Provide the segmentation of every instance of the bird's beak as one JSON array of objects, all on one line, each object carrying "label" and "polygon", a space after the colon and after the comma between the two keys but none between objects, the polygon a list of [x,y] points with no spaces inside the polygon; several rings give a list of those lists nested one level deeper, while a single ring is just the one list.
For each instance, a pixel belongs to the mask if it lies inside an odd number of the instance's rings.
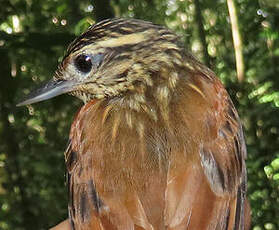
[{"label": "bird's beak", "polygon": [[74,89],[77,84],[77,82],[73,80],[50,80],[50,81],[44,84],[40,87],[34,91],[27,95],[25,99],[16,105],[17,106],[21,106],[31,104],[49,99],[62,94],[67,93],[74,90]]}]

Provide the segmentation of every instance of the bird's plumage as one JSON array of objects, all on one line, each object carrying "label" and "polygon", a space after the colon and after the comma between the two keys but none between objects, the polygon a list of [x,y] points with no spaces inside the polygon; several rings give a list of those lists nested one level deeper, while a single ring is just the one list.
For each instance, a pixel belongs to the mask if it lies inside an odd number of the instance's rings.
[{"label": "bird's plumage", "polygon": [[146,22],[132,19],[110,19],[92,26],[69,46],[67,53],[54,77],[54,81],[75,81],[76,85],[70,93],[84,100],[85,104],[77,114],[71,127],[69,143],[65,155],[69,196],[69,213],[72,229],[78,230],[101,229],[109,229],[126,230],[131,229],[178,230],[182,229],[195,230],[238,230],[249,229],[249,209],[246,197],[246,149],[239,117],[224,87],[211,70],[204,66],[186,51],[176,35],[163,27]]}]

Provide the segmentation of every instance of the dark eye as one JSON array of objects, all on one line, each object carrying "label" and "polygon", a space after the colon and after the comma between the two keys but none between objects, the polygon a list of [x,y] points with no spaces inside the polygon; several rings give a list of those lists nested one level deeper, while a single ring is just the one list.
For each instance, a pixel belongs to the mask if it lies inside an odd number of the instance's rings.
[{"label": "dark eye", "polygon": [[83,55],[80,55],[75,59],[74,64],[77,69],[83,73],[87,73],[91,71],[92,67],[92,64],[91,57],[87,55],[81,54]]}]

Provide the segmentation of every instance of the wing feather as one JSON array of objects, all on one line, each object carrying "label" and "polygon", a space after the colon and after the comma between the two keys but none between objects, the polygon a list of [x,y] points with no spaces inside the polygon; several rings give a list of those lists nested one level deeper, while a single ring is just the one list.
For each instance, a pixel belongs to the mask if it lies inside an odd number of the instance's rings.
[{"label": "wing feather", "polygon": [[[186,229],[191,230],[199,229],[216,230],[241,230],[248,229],[249,223],[249,213],[246,211],[248,203],[246,199],[246,168],[245,163],[246,153],[246,149],[240,120],[234,107],[229,97],[220,83],[215,82],[214,87],[209,83],[200,83],[195,80],[195,85],[202,89],[200,90],[210,94],[196,99],[196,104],[184,105],[181,113],[186,114],[184,119],[187,127],[195,127],[190,130],[201,130],[206,135],[192,133],[194,142],[185,149],[190,148],[190,152],[196,152],[196,157],[184,157],[173,157],[180,159],[180,162],[176,162],[169,167],[168,178],[166,193],[166,203],[165,218],[167,226],[172,230]],[[171,153],[175,156],[185,156],[185,150],[180,150],[180,153]],[[193,107],[199,104],[202,104],[203,111]],[[204,126],[199,126],[201,121],[205,121]],[[186,122],[190,120],[194,121],[191,124]],[[196,111],[196,114],[192,115],[192,111]],[[196,120],[192,117],[199,117]],[[215,98],[211,96],[217,94]]]}]

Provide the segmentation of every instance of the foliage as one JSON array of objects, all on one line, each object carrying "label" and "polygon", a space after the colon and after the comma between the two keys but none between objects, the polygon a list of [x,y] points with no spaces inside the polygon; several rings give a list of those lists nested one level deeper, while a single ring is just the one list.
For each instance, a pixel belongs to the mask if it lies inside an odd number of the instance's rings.
[{"label": "foliage", "polygon": [[[247,166],[248,170],[248,187],[253,216],[253,229],[279,229],[279,118],[279,77],[279,7],[276,0],[237,0],[238,19],[243,40],[246,73],[244,82],[238,83],[236,76],[234,51],[226,1],[225,0],[213,1],[207,0],[199,1],[203,19],[195,16],[195,0],[116,0],[109,2],[100,0],[96,1],[83,0],[79,1],[7,0],[1,3],[0,12],[0,68],[2,82],[0,86],[0,229],[44,229],[67,217],[67,193],[64,183],[64,161],[63,150],[67,140],[70,124],[75,112],[81,104],[78,100],[68,96],[62,96],[55,99],[24,108],[15,108],[16,102],[33,87],[40,82],[49,79],[55,70],[57,64],[64,54],[67,44],[91,24],[106,16],[120,16],[141,18],[165,25],[174,30],[181,36],[187,48],[202,60],[208,51],[211,67],[225,84],[240,114],[245,130],[248,152]],[[202,20],[205,33],[206,47],[202,47],[197,20]],[[106,15],[97,13],[106,11]]]}]

